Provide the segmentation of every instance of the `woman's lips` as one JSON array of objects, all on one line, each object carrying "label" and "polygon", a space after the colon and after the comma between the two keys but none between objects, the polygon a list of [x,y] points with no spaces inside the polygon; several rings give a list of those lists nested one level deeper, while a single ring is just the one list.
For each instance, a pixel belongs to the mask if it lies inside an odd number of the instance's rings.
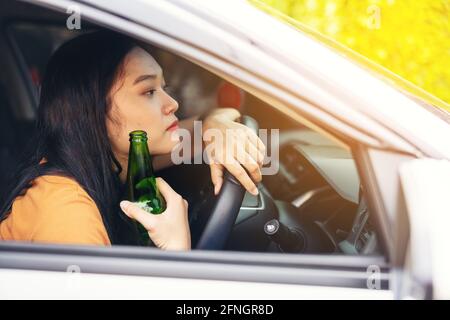
[{"label": "woman's lips", "polygon": [[178,120],[174,121],[166,130],[168,131],[172,131],[178,129],[179,125],[178,127]]}]

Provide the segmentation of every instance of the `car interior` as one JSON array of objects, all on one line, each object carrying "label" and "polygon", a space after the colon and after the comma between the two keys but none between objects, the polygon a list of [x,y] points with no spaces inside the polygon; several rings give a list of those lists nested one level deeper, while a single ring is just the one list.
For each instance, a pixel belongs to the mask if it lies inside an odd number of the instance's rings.
[{"label": "car interior", "polygon": [[[275,174],[265,175],[259,186],[260,192],[256,197],[234,186],[230,176],[229,185],[220,199],[214,196],[208,164],[181,164],[160,170],[155,174],[162,177],[189,202],[189,220],[191,228],[193,248],[251,252],[274,252],[295,254],[382,255],[383,251],[378,237],[376,224],[367,206],[356,163],[350,147],[310,128],[292,119],[267,103],[222,79],[218,76],[173,53],[158,49],[156,59],[162,67],[173,96],[181,105],[176,114],[181,120],[214,107],[234,107],[239,109],[243,123],[254,129],[279,130],[279,142],[268,141],[268,154],[278,151],[278,157],[273,157],[278,169]],[[65,23],[66,15],[24,3],[9,0],[0,2],[0,67],[2,71],[0,75],[0,192],[7,192],[6,178],[13,171],[23,148],[33,133],[41,79],[50,56],[61,44],[81,33],[99,29],[95,24],[84,21],[81,30],[68,30]],[[220,215],[220,210],[234,211],[214,227],[212,220]]]}]

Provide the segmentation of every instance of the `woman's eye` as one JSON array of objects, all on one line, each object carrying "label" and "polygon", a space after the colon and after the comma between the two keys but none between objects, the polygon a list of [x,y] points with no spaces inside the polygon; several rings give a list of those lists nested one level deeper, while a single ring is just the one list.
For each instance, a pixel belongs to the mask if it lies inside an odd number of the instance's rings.
[{"label": "woman's eye", "polygon": [[151,96],[153,96],[156,91],[156,89],[152,89],[148,91],[144,94]]},{"label": "woman's eye", "polygon": [[[146,90],[145,95],[151,96],[155,95],[153,94],[158,90],[156,89],[152,89],[147,91]],[[167,90],[171,89],[170,88],[170,86],[168,85],[164,85],[162,88],[163,90],[167,92]]]}]

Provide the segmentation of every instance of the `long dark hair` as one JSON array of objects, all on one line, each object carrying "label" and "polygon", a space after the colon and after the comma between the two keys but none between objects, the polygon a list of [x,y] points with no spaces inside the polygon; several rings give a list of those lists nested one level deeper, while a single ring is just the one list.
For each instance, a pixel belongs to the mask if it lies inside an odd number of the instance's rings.
[{"label": "long dark hair", "polygon": [[[100,212],[111,243],[116,244],[137,244],[138,242],[133,222],[120,211],[119,204],[122,194],[123,186],[118,178],[122,168],[113,153],[107,132],[106,121],[111,106],[110,93],[114,83],[122,73],[124,58],[138,44],[131,38],[109,31],[97,31],[76,37],[61,46],[53,55],[48,64],[42,84],[36,127],[36,132],[33,136],[25,152],[16,172],[12,177],[10,186],[0,210],[0,220],[5,219],[9,213],[14,199],[25,192],[32,184],[33,180],[40,175],[49,174],[68,176],[76,180],[95,202]],[[47,163],[39,165],[40,160],[46,157]]]}]

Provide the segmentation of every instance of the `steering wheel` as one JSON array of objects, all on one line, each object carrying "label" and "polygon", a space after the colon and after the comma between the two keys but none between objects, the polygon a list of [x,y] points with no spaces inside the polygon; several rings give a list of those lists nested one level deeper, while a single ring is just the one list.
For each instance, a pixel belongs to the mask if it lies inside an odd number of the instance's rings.
[{"label": "steering wheel", "polygon": [[[198,209],[199,212],[204,211],[206,217],[202,225],[203,229],[195,247],[196,249],[211,250],[219,250],[224,248],[227,241],[232,230],[241,206],[246,190],[236,178],[225,169],[223,183],[219,193],[216,197],[211,188],[206,188],[204,196],[206,200]],[[257,134],[259,126],[255,119],[248,116],[241,116],[240,122],[253,130]]]}]

